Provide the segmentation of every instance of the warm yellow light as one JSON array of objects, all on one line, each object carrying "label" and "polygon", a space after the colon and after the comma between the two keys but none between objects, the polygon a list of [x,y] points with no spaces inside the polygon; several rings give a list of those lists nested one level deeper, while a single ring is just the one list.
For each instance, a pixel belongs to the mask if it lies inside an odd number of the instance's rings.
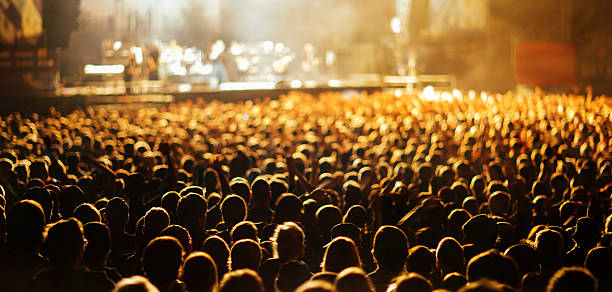
[{"label": "warm yellow light", "polygon": [[402,33],[401,32],[401,30],[402,22],[400,18],[396,16],[392,18],[390,26],[391,26],[391,30],[396,34]]},{"label": "warm yellow light", "polygon": [[87,64],[84,68],[84,73],[87,74],[120,74],[124,72],[124,66],[122,65],[98,65]]}]

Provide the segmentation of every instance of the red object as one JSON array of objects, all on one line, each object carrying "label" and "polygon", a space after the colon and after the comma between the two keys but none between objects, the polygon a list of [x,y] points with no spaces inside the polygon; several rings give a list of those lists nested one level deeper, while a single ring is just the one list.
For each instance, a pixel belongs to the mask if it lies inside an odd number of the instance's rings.
[{"label": "red object", "polygon": [[516,64],[517,80],[519,84],[530,86],[570,86],[575,84],[576,80],[576,51],[574,45],[570,43],[519,43],[516,52]]}]

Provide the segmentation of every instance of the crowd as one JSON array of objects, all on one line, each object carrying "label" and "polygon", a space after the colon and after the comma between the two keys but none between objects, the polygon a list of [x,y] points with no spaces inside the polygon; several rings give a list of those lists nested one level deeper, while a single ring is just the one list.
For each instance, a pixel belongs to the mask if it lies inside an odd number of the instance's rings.
[{"label": "crowd", "polygon": [[457,91],[435,96],[397,96],[380,93],[355,95],[328,93],[315,97],[295,92],[280,98],[231,103],[197,101],[157,106],[114,105],[93,107],[62,114],[52,108],[47,114],[25,116],[15,113],[0,118],[0,291],[136,291],[277,292],[532,291],[612,291],[612,217],[609,206],[612,193],[612,101],[605,97],[577,96],[461,93]]}]

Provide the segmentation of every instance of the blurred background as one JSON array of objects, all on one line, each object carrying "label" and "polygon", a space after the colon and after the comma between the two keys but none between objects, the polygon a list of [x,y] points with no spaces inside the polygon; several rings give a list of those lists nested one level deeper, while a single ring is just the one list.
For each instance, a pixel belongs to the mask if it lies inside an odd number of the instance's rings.
[{"label": "blurred background", "polygon": [[502,92],[539,86],[548,90],[583,92],[588,85],[598,94],[609,93],[612,82],[612,20],[612,0],[550,0],[528,1],[492,0],[155,0],[0,0],[0,86],[2,93],[13,95],[34,92],[57,95],[104,94],[116,95],[218,90],[359,86],[379,86],[415,90],[425,85]]}]

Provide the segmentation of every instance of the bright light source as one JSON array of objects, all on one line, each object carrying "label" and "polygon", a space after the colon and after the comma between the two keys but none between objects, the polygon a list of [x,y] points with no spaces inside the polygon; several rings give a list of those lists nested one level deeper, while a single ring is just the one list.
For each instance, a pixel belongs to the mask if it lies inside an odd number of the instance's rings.
[{"label": "bright light source", "polygon": [[453,89],[452,92],[453,97],[457,99],[462,99],[463,96],[462,95],[461,91],[457,89]]},{"label": "bright light source", "polygon": [[327,50],[326,53],[325,57],[325,61],[327,66],[331,66],[335,63],[336,57],[336,56],[335,52],[331,50]]},{"label": "bright light source", "polygon": [[398,96],[398,98],[402,96],[402,90],[400,89],[396,89],[394,93],[397,98]]},{"label": "bright light source", "polygon": [[141,47],[132,47],[131,46],[130,51],[135,57],[135,60],[137,64],[142,64],[143,60],[143,52]]},{"label": "bright light source", "polygon": [[390,26],[391,26],[391,30],[396,34],[402,33],[401,32],[401,30],[402,22],[400,18],[396,16],[392,18]]},{"label": "bright light source", "polygon": [[276,87],[275,83],[273,82],[225,82],[220,84],[219,89],[222,90],[256,90],[275,89]]},{"label": "bright light source", "polygon": [[436,93],[433,86],[428,86],[424,88],[424,89],[421,96],[424,100],[429,101],[433,101],[437,99],[436,94]]},{"label": "bright light source", "polygon": [[339,80],[338,80],[333,79],[328,81],[328,86],[331,87],[338,87],[342,86],[342,82]]},{"label": "bright light source", "polygon": [[179,84],[178,87],[178,91],[181,92],[191,92],[192,88],[191,84],[185,83],[183,84]]},{"label": "bright light source", "polygon": [[317,86],[317,82],[313,80],[306,80],[304,83],[305,87],[310,88],[315,87]]},{"label": "bright light source", "polygon": [[211,60],[215,60],[222,54],[225,49],[225,45],[223,41],[221,40],[217,40],[213,45],[211,49],[210,58]]},{"label": "bright light source", "polygon": [[292,80],[290,83],[290,87],[293,88],[300,88],[304,85],[303,84],[301,80]]},{"label": "bright light source", "polygon": [[275,46],[274,42],[270,41],[265,41],[261,43],[265,54],[269,54],[270,53],[274,50]]},{"label": "bright light source", "polygon": [[125,69],[123,65],[97,65],[87,64],[84,68],[84,73],[93,75],[94,74],[119,74],[123,73]]},{"label": "bright light source", "polygon": [[117,51],[117,50],[121,49],[122,45],[122,42],[121,41],[117,41],[113,43],[113,50]]}]

